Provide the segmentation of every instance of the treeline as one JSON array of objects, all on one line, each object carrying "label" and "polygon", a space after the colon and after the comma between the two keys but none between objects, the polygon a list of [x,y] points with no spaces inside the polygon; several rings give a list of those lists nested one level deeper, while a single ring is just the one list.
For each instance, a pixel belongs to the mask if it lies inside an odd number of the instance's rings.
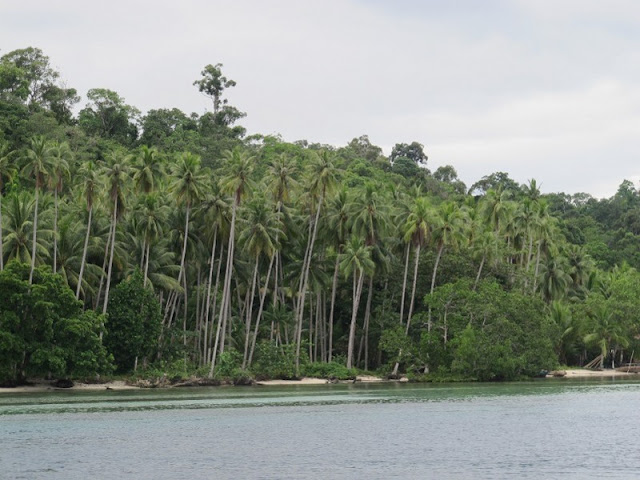
[{"label": "treeline", "polygon": [[435,378],[512,379],[564,364],[581,365],[601,354],[603,363],[630,361],[637,343],[640,290],[637,219],[640,212],[640,194],[626,181],[612,199],[596,200],[587,195],[541,194],[535,179],[521,186],[501,172],[488,175],[467,189],[450,165],[429,172],[427,156],[419,143],[396,144],[389,158],[364,135],[339,148],[302,141],[290,143],[274,136],[248,135],[237,123],[245,114],[227,103],[224,92],[236,84],[222,74],[222,65],[207,65],[194,85],[212,100],[212,112],[188,115],[175,108],[152,110],[143,115],[112,90],[94,88],[87,93],[88,104],[74,115],[78,92],[65,86],[41,50],[29,48],[8,53],[0,59],[0,201],[0,380],[13,383],[35,375],[75,376],[102,373],[176,369],[200,375],[286,377],[308,374],[349,376],[354,368]]}]

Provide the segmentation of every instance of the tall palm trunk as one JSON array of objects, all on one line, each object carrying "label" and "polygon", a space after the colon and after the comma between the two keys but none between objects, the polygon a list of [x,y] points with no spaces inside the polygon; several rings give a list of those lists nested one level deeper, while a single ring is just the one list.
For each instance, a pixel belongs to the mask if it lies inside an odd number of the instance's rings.
[{"label": "tall palm trunk", "polygon": [[332,362],[333,336],[334,311],[338,277],[339,269],[339,261],[340,257],[338,253],[336,256],[336,262],[335,262],[333,279],[331,296],[331,300],[329,320],[329,328],[328,351],[328,362]]},{"label": "tall palm trunk", "polygon": [[57,271],[57,241],[58,231],[57,227],[58,215],[58,191],[57,186],[54,189],[54,233],[53,237],[54,243],[53,257],[52,266],[54,275]]},{"label": "tall palm trunk", "polygon": [[114,205],[112,221],[112,235],[110,249],[109,261],[108,268],[105,291],[105,296],[102,313],[105,314],[107,309],[112,271],[114,252],[116,232],[117,214],[117,208],[118,200],[116,195],[116,199],[114,201]]},{"label": "tall palm trunk", "polygon": [[[438,251],[432,275],[431,285],[430,290],[430,294],[432,295],[434,291],[435,287],[435,282],[438,268],[441,257],[444,250],[444,242],[441,242]],[[428,332],[430,332],[432,324],[431,305],[429,305],[428,310]]]},{"label": "tall palm trunk", "polygon": [[413,312],[414,303],[416,290],[417,278],[419,263],[420,253],[421,249],[421,245],[418,243],[415,248],[415,252],[414,269],[412,289],[411,297],[409,306],[409,310],[407,319],[406,332],[408,334],[412,316]]},{"label": "tall palm trunk", "polygon": [[245,325],[245,338],[243,358],[242,368],[245,369],[247,364],[248,357],[249,351],[249,346],[251,329],[252,313],[253,302],[255,294],[255,290],[257,279],[259,263],[259,255],[257,254],[255,258],[255,264],[251,287],[250,294],[246,308]]},{"label": "tall palm trunk", "polygon": [[4,268],[4,263],[3,242],[3,228],[2,207],[2,190],[0,187],[0,270],[1,272]]},{"label": "tall palm trunk", "polygon": [[[220,341],[220,351],[224,351],[224,346],[226,331],[230,290],[232,268],[234,251],[235,229],[235,224],[238,201],[235,197],[232,209],[232,216],[230,228],[226,267],[219,317]],[[215,366],[218,349],[218,342],[216,338],[211,362],[210,375],[212,377]]]},{"label": "tall palm trunk", "polygon": [[306,293],[307,289],[311,259],[313,254],[313,249],[316,237],[321,207],[324,199],[324,191],[318,202],[311,239],[309,245],[306,265],[302,268],[304,268],[303,280],[299,294],[299,307],[297,327],[296,348],[296,373],[299,373],[300,355],[300,350],[302,334],[302,329],[305,301]]},{"label": "tall palm trunk", "polygon": [[353,368],[353,362],[355,338],[356,324],[357,316],[361,294],[364,281],[364,270],[357,273],[354,269],[353,278],[353,299],[352,316],[350,326],[348,345],[347,362],[346,368],[350,369]]},{"label": "tall palm trunk", "polygon": [[249,355],[247,365],[249,366],[251,365],[253,356],[255,349],[260,324],[264,309],[264,305],[266,297],[267,289],[273,265],[274,265],[275,255],[272,255],[271,257],[265,282],[265,287],[260,299],[260,303],[255,326]]},{"label": "tall palm trunk", "polygon": [[209,345],[209,316],[211,304],[210,302],[214,267],[215,261],[215,253],[217,241],[217,224],[214,228],[214,235],[210,258],[210,264],[207,285],[207,291],[204,315],[204,335],[203,358],[203,363],[208,363]]},{"label": "tall palm trunk", "polygon": [[92,218],[92,214],[93,206],[89,210],[87,230],[85,236],[82,259],[78,278],[78,282],[76,292],[76,299],[79,299],[86,259],[91,228]]},{"label": "tall palm trunk", "polygon": [[145,259],[144,272],[144,286],[146,287],[148,280],[149,261],[150,253],[150,241],[146,241],[146,250],[144,254]]},{"label": "tall palm trunk", "polygon": [[483,256],[474,282],[473,291],[475,291],[479,282],[485,261],[486,261],[486,254],[483,254]]},{"label": "tall palm trunk", "polygon": [[186,211],[185,226],[180,268],[179,281],[181,276],[183,282],[184,296],[183,326],[183,343],[186,347],[186,328],[188,304],[188,295],[187,288],[186,275],[185,262],[188,238],[189,228],[190,207],[187,203]]},{"label": "tall palm trunk", "polygon": [[31,265],[29,280],[29,284],[31,285],[33,280],[33,275],[35,267],[36,249],[37,232],[38,214],[39,191],[39,187],[36,183],[35,194],[35,202],[34,217],[32,238]]},{"label": "tall palm trunk", "polygon": [[369,278],[368,289],[368,293],[365,311],[364,324],[364,366],[365,370],[368,370],[369,350],[369,327],[371,312],[371,307],[373,292],[373,274]]},{"label": "tall palm trunk", "polygon": [[407,243],[405,255],[405,266],[404,270],[402,291],[400,311],[400,324],[403,325],[404,309],[405,300],[406,292],[406,288],[407,282],[410,251],[410,243]]}]

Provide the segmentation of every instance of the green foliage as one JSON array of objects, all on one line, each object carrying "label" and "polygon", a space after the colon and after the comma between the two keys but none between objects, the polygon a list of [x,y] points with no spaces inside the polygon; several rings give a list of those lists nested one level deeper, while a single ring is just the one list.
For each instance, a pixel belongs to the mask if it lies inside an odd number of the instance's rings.
[{"label": "green foliage", "polygon": [[256,360],[251,369],[258,379],[292,379],[296,378],[295,357],[295,345],[278,346],[273,342],[262,342],[257,347],[256,356]]},{"label": "green foliage", "polygon": [[61,276],[52,274],[46,267],[40,267],[34,273],[32,285],[28,281],[30,269],[28,265],[11,261],[0,274],[0,383],[16,384],[32,377],[52,375],[56,377],[77,376],[88,376],[109,372],[111,368],[110,357],[99,339],[101,317],[92,312],[83,312],[81,303],[76,300],[73,293],[65,284]]},{"label": "green foliage", "polygon": [[355,368],[349,369],[341,362],[334,361],[329,363],[316,362],[303,365],[301,368],[301,375],[308,377],[325,378],[331,380],[348,380],[356,378],[357,372]]},{"label": "green foliage", "polygon": [[114,357],[118,371],[125,372],[133,370],[137,358],[141,360],[152,355],[156,351],[162,318],[160,305],[150,289],[144,288],[144,280],[140,271],[136,270],[133,274],[116,286],[109,300],[107,312],[108,318],[106,326],[105,344]]}]

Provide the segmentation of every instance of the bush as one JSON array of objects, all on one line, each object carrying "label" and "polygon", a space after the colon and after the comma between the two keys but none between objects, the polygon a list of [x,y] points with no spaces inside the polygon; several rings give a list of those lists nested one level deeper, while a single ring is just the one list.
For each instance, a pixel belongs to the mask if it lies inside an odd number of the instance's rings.
[{"label": "bush", "polygon": [[316,363],[310,363],[302,366],[301,372],[304,376],[322,378],[333,380],[344,380],[353,379],[356,377],[357,373],[356,369],[347,369],[344,364],[334,362],[326,363],[314,362]]},{"label": "bush", "polygon": [[282,345],[278,346],[273,342],[263,342],[258,345],[256,352],[256,360],[251,369],[258,379],[283,379],[287,380],[296,378],[295,358],[295,345]]}]

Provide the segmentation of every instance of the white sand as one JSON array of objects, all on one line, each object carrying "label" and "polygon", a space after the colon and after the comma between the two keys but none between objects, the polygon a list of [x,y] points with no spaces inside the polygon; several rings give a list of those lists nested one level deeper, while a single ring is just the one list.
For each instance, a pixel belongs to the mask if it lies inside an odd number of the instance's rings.
[{"label": "white sand", "polygon": [[[561,370],[567,374],[562,378],[588,378],[611,377],[636,377],[639,375],[635,373],[630,373],[607,369],[603,370],[575,369]],[[547,377],[553,377],[550,373]]]}]

